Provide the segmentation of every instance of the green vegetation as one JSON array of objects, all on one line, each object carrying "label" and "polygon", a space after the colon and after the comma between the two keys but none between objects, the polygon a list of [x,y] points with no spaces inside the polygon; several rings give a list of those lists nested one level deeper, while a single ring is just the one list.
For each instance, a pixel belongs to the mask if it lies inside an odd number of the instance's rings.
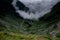
[{"label": "green vegetation", "polygon": [[[53,21],[49,21],[51,22],[47,21],[49,22],[43,20],[43,19],[39,21],[37,21],[25,20],[15,17],[17,16],[12,16],[11,15],[7,16],[0,18],[0,40],[60,40],[60,35],[59,37],[60,33],[58,33],[57,32],[59,31],[57,25],[56,25],[58,21],[57,20]],[[54,35],[56,33],[57,33],[56,35],[52,36],[53,35],[49,33],[52,32],[55,31]],[[26,24],[29,23],[31,25]],[[53,24],[53,25],[52,26],[52,24]],[[55,36],[55,37],[54,38],[54,36]]]},{"label": "green vegetation", "polygon": [[23,34],[11,33],[12,32],[8,33],[0,32],[0,40],[51,40],[46,36],[41,36],[29,34]]},{"label": "green vegetation", "polygon": [[39,35],[27,34],[23,34],[10,32],[0,32],[0,40],[60,40],[60,38],[56,37],[52,38],[50,36],[46,35]]}]

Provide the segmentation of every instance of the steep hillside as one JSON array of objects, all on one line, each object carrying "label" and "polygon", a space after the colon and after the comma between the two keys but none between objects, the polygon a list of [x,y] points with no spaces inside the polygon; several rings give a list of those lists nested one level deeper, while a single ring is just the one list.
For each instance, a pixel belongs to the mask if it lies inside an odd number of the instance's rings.
[{"label": "steep hillside", "polygon": [[[54,6],[54,7],[52,8],[52,11],[49,13],[43,16],[45,16],[40,18],[40,20],[39,21],[27,20],[27,19],[24,19],[23,18],[19,16],[19,14],[15,12],[15,9],[12,7],[12,5],[6,5],[6,4],[3,4],[2,6],[0,5],[0,38],[1,40],[14,40],[14,38],[17,38],[15,40],[35,40],[35,37],[38,38],[36,40],[41,40],[41,38],[39,39],[39,36],[38,35],[47,35],[48,37],[46,40],[48,40],[49,39],[49,40],[60,40],[60,33],[59,32],[60,32],[60,26],[58,24],[60,20],[60,2],[59,3],[57,3],[57,5]],[[43,37],[43,39],[42,40],[45,40],[46,37],[45,38]],[[20,38],[20,37],[23,37],[23,38]],[[12,32],[12,34],[10,34]],[[56,37],[56,39],[54,39]],[[49,39],[50,37],[51,39]],[[14,34],[17,33],[17,34]],[[27,34],[25,35],[25,34]],[[30,35],[30,34],[32,34]],[[30,37],[30,36],[32,36]],[[7,37],[5,38],[5,37]],[[33,37],[31,38],[31,37]],[[2,8],[3,7],[3,8]],[[8,7],[8,8],[7,7]],[[27,36],[26,35],[27,35]],[[26,36],[26,37],[25,36]],[[52,37],[52,38],[51,38]],[[10,39],[11,38],[11,39]],[[32,38],[33,38],[33,39]]]}]

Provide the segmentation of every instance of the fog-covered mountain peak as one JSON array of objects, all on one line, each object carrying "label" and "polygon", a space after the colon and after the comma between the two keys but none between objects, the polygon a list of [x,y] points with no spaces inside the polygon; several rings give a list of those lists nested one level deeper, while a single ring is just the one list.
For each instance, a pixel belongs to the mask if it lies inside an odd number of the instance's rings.
[{"label": "fog-covered mountain peak", "polygon": [[[28,12],[23,11],[19,10],[16,10],[17,14],[18,12],[20,16],[21,16],[25,19],[38,19],[46,14],[51,11],[55,4],[56,5],[60,0],[17,0],[23,3],[26,7],[22,8],[25,9],[27,6],[29,8]],[[18,7],[17,5],[18,9],[22,6],[20,6]],[[19,4],[19,3],[18,2],[18,4]],[[21,4],[21,3],[20,2],[20,4]],[[16,9],[17,9],[17,8],[16,7]],[[23,15],[24,15],[25,16],[23,16]]]}]

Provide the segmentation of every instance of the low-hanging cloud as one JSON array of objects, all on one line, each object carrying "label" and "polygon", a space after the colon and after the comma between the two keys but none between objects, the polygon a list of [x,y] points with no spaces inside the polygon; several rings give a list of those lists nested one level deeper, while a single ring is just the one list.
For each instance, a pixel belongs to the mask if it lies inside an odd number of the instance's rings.
[{"label": "low-hanging cloud", "polygon": [[20,1],[27,7],[29,8],[29,11],[27,12],[19,10],[19,8],[15,6],[16,2],[17,1],[15,0],[15,3],[13,0],[13,3],[11,4],[13,4],[15,8],[17,13],[19,13],[19,15],[25,19],[38,20],[38,19],[46,14],[51,11],[51,8],[56,4],[58,4],[56,3],[60,1],[60,0],[18,0]]}]

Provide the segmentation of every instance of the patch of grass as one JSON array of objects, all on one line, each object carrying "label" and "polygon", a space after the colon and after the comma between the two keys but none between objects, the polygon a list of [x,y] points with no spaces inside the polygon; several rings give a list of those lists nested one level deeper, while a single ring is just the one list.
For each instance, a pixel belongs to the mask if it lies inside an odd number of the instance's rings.
[{"label": "patch of grass", "polygon": [[4,32],[0,32],[0,40],[49,40],[51,39],[47,37],[49,36],[44,35],[46,36],[40,35],[42,36],[37,35],[27,34],[22,34],[9,32],[9,33]]}]

